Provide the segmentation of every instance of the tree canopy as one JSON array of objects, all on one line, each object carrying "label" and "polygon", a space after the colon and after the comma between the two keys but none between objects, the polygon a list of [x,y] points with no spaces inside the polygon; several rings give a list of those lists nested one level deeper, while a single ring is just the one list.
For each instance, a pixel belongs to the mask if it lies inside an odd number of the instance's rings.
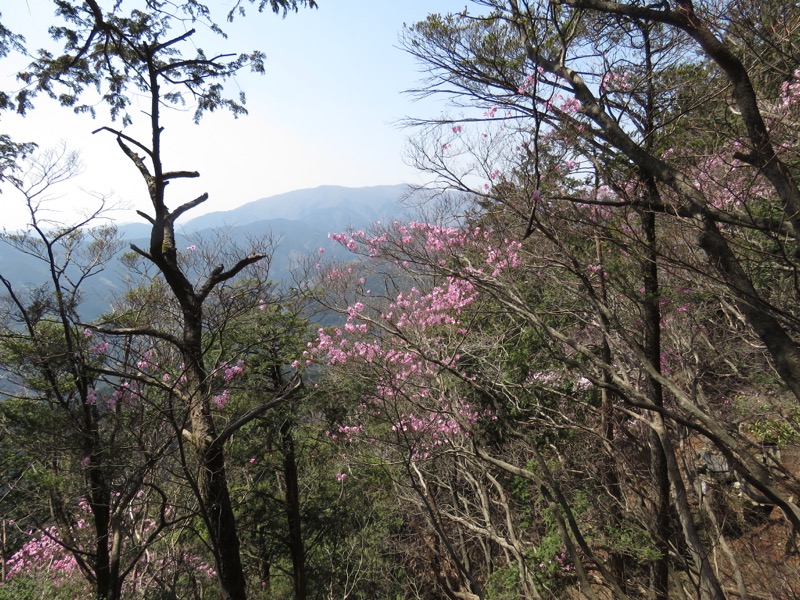
[{"label": "tree canopy", "polygon": [[[105,316],[84,323],[80,315],[81,285],[111,260],[117,244],[111,229],[37,227],[34,179],[54,186],[71,171],[58,153],[23,175],[29,148],[9,145],[6,180],[30,205],[33,228],[2,240],[48,266],[48,283],[28,290],[0,273],[5,292],[0,361],[12,384],[0,401],[4,581],[0,593],[63,596],[90,588],[97,597],[206,597],[213,584],[224,598],[786,598],[800,586],[796,536],[800,523],[800,333],[798,141],[800,9],[777,2],[712,1],[478,0],[458,14],[436,14],[405,28],[400,44],[419,60],[426,78],[414,93],[449,97],[451,113],[411,120],[410,160],[432,178],[415,218],[330,234],[352,257],[335,261],[318,249],[299,265],[293,288],[269,282],[270,241],[177,246],[174,221],[206,200],[204,196],[167,203],[169,182],[198,175],[167,168],[160,114],[175,103],[242,114],[244,98],[227,96],[225,80],[241,68],[262,69],[260,52],[227,55],[185,49],[195,25],[222,33],[225,20],[264,10],[284,15],[315,2],[238,2],[220,17],[200,2],[147,2],[128,12],[94,2],[57,2],[59,54],[40,53],[23,76],[24,91],[4,97],[4,107],[34,115],[42,91],[79,112],[90,112],[98,92],[111,111],[98,132],[111,135],[146,183],[152,209],[139,214],[152,227],[148,243],[131,247],[123,261],[138,278]],[[132,91],[149,97],[148,138],[135,138],[126,128]],[[0,51],[25,43],[0,27]]]}]

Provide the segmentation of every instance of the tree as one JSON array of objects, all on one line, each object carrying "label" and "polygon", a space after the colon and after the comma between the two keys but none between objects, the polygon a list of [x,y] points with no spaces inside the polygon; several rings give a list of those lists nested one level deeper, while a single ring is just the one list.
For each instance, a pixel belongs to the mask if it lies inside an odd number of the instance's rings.
[{"label": "tree", "polygon": [[[486,16],[434,16],[409,31],[407,48],[430,68],[430,85],[422,92],[451,94],[464,105],[485,106],[484,119],[504,122],[512,145],[507,149],[472,143],[470,164],[462,149],[470,147],[460,124],[440,120],[441,131],[417,148],[420,165],[440,175],[441,181],[483,196],[483,203],[516,218],[523,238],[545,235],[568,261],[564,266],[576,274],[586,261],[598,268],[599,280],[580,284],[595,305],[603,337],[603,388],[620,399],[630,398],[630,391],[618,388],[611,365],[626,354],[638,356],[650,381],[647,404],[657,422],[663,416],[660,387],[694,420],[748,481],[771,496],[773,481],[747,450],[748,441],[728,436],[720,419],[697,407],[662,370],[664,330],[663,295],[669,287],[665,275],[685,277],[688,264],[727,286],[720,294],[734,298],[736,309],[771,353],[772,363],[789,390],[794,391],[794,310],[767,286],[758,287],[767,268],[795,272],[792,256],[795,183],[790,168],[792,152],[775,117],[764,119],[753,90],[754,76],[766,80],[770,67],[766,60],[749,71],[738,57],[737,37],[722,38],[715,33],[715,7],[680,3],[676,9],[612,2],[480,2],[491,9]],[[617,273],[624,298],[640,286],[644,294],[636,310],[645,325],[643,337],[625,323],[611,295],[613,281],[605,272],[641,247],[641,284]],[[567,231],[550,220],[560,202],[598,211],[595,219],[561,213],[597,239],[596,260],[580,256],[566,240]],[[700,566],[705,553],[694,533],[678,472],[668,465],[672,433],[654,421],[654,449],[663,445],[671,482],[687,542]],[[756,27],[759,39],[770,35],[779,56],[795,17],[769,10],[765,21],[780,14],[787,26]],[[727,140],[728,148],[703,143],[703,136],[681,146],[685,138],[679,123]],[[702,249],[709,261],[704,265],[662,236],[676,234],[693,249]],[[774,69],[771,93],[778,95],[775,79],[786,82],[780,96],[788,107],[792,76]],[[795,527],[797,507],[781,492],[776,500]],[[708,566],[702,567],[704,584],[714,595],[722,594]],[[562,344],[575,342],[537,317],[540,326]],[[736,106],[716,100],[730,84]],[[755,256],[784,245],[770,260],[756,261]],[[469,176],[477,172],[490,182],[478,189]],[[667,593],[662,572],[655,585],[661,596]],[[728,30],[742,32],[749,27],[744,19]],[[693,157],[694,152],[708,152],[711,158]],[[691,85],[702,76],[709,86]],[[659,215],[679,217],[676,224]],[[589,348],[579,352],[590,359]],[[727,118],[732,112],[741,122]]]},{"label": "tree", "polygon": [[[60,148],[34,157],[26,171],[20,163],[8,179],[25,200],[29,212],[30,230],[2,235],[2,241],[16,249],[21,259],[28,258],[45,266],[45,280],[27,285],[11,281],[7,273],[0,275],[5,292],[2,337],[2,366],[7,375],[0,407],[6,443],[13,462],[3,468],[10,480],[6,502],[15,501],[15,521],[32,525],[41,535],[28,543],[35,549],[14,555],[9,576],[48,561],[48,553],[61,553],[60,567],[66,574],[80,572],[91,584],[97,597],[119,598],[126,578],[171,521],[164,513],[166,499],[152,475],[173,441],[172,433],[153,421],[153,414],[129,399],[123,412],[113,405],[115,382],[103,378],[114,352],[105,341],[95,338],[80,318],[81,302],[89,281],[103,273],[120,247],[113,227],[83,228],[101,218],[102,208],[72,226],[47,221],[48,204],[55,187],[71,177],[80,166],[76,156]],[[145,520],[150,523],[143,535],[134,534]]]},{"label": "tree", "polygon": [[[411,156],[444,187],[470,193],[476,208],[456,229],[425,223],[397,224],[335,238],[368,260],[387,283],[354,284],[335,300],[348,325],[321,331],[317,342],[299,362],[321,360],[368,387],[363,408],[341,426],[382,443],[369,453],[408,467],[406,484],[415,490],[448,575],[437,584],[448,595],[480,594],[492,581],[491,550],[479,561],[466,541],[471,535],[502,546],[518,559],[517,589],[535,598],[554,589],[534,577],[526,589],[524,570],[537,573],[529,547],[555,535],[571,568],[565,582],[593,598],[599,584],[616,597],[669,596],[690,588],[699,597],[725,597],[732,586],[738,593],[788,593],[777,580],[770,591],[746,572],[769,568],[760,556],[749,554],[724,521],[730,510],[749,513],[733,495],[728,478],[737,478],[744,495],[765,506],[779,506],[791,527],[780,534],[789,545],[797,523],[796,480],[789,467],[759,447],[748,412],[752,403],[763,404],[767,420],[794,430],[796,403],[792,366],[796,332],[791,181],[795,147],[782,128],[790,117],[768,118],[761,130],[746,81],[755,68],[778,102],[791,107],[795,76],[747,53],[745,62],[737,58],[748,23],[743,19],[716,37],[711,6],[690,14],[685,2],[675,9],[602,2],[529,3],[480,2],[487,14],[434,15],[409,30],[406,47],[426,65],[431,79],[421,93],[449,93],[467,114],[425,121]],[[529,481],[543,509],[533,517],[544,536],[536,542],[512,526],[520,508],[510,508],[504,536],[492,515],[479,512],[482,468],[500,482],[495,506],[514,506],[508,499],[522,496],[507,478]],[[758,39],[769,38],[780,58],[797,17],[769,9],[764,21],[781,14],[786,25],[757,26]],[[456,468],[425,455],[434,432],[448,439]],[[468,418],[475,406],[490,407],[501,428]],[[726,566],[708,560],[713,551],[725,554]],[[735,107],[722,95],[729,84],[735,91]],[[430,425],[456,422],[447,434]],[[771,156],[762,133],[779,152]],[[766,357],[748,348],[766,347]]]},{"label": "tree", "polygon": [[[225,96],[224,82],[244,66],[263,73],[263,53],[208,56],[198,48],[192,56],[182,51],[194,30],[174,34],[173,27],[185,20],[202,23],[217,33],[223,33],[208,6],[193,1],[181,3],[147,1],[146,12],[133,8],[127,16],[118,4],[105,11],[97,1],[59,3],[56,11],[62,22],[51,28],[53,38],[64,45],[57,55],[43,50],[29,68],[18,76],[27,85],[12,99],[5,95],[6,105],[24,114],[29,113],[38,94],[42,92],[75,111],[95,114],[91,102],[84,101],[87,89],[97,88],[113,120],[120,119],[123,127],[133,122],[128,110],[133,91],[147,94],[151,105],[147,118],[149,141],[136,140],[123,129],[105,126],[97,130],[113,133],[119,146],[144,178],[153,210],[152,216],[139,212],[152,226],[150,246],[133,250],[156,266],[180,308],[178,330],[163,331],[146,327],[100,329],[103,334],[123,336],[144,335],[169,343],[182,359],[183,380],[170,390],[188,410],[188,425],[181,432],[198,462],[195,489],[216,561],[223,598],[244,598],[246,594],[235,520],[229,495],[224,456],[225,443],[237,429],[291,393],[297,385],[274,391],[268,400],[218,431],[212,406],[213,390],[205,343],[204,308],[211,294],[267,255],[256,252],[235,260],[227,269],[222,264],[210,270],[202,284],[194,286],[187,277],[175,244],[175,220],[207,199],[205,194],[170,210],[165,202],[168,183],[199,175],[194,172],[165,170],[162,148],[161,110],[166,106],[194,102],[196,122],[207,110],[226,109],[237,115],[245,113],[243,94],[237,100]],[[303,6],[316,7],[314,0],[264,0],[256,7],[285,13]],[[245,15],[245,3],[237,2],[226,16],[232,18]]]}]

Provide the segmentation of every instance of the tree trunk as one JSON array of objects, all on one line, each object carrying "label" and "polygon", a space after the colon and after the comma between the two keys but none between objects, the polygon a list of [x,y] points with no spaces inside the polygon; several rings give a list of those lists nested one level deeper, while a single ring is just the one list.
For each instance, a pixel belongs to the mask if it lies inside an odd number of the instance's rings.
[{"label": "tree trunk", "polygon": [[307,580],[305,566],[305,550],[302,532],[298,475],[291,421],[287,419],[281,426],[281,438],[283,454],[283,472],[286,489],[286,506],[289,534],[289,548],[292,561],[294,594],[295,600],[305,600],[307,596]]},{"label": "tree trunk", "polygon": [[111,491],[103,470],[100,455],[102,447],[98,426],[98,419],[95,406],[90,404],[86,400],[88,385],[82,381],[83,414],[88,440],[87,452],[89,459],[87,474],[89,486],[88,503],[91,512],[95,538],[93,569],[95,574],[95,584],[97,597],[104,600],[117,600],[118,596],[115,590],[119,587],[112,577],[110,547],[110,527],[111,523],[110,506]]},{"label": "tree trunk", "polygon": [[[210,406],[211,391],[203,360],[202,339],[202,300],[184,288],[171,284],[173,291],[181,303],[183,310],[183,358],[186,369],[186,389],[190,392],[191,404],[189,410],[191,429],[190,437],[199,465],[197,491],[215,557],[218,581],[220,585],[220,599],[225,600],[246,600],[246,582],[240,556],[240,546],[234,513],[229,491],[225,466],[224,443],[218,440],[214,419]],[[165,265],[177,282],[186,281],[174,263],[166,261]],[[170,230],[170,237],[175,234]]]},{"label": "tree trunk", "polygon": [[235,518],[228,488],[223,450],[223,445],[213,443],[215,436],[214,424],[208,406],[208,400],[196,403],[191,412],[192,440],[199,463],[199,473],[197,482],[199,497],[214,551],[218,578],[220,585],[220,599],[225,600],[246,600],[246,584],[240,557],[240,547]]},{"label": "tree trunk", "polygon": [[207,479],[200,487],[203,495],[211,526],[214,530],[217,543],[217,567],[221,590],[220,598],[227,600],[246,600],[246,584],[240,558],[240,547],[233,510],[229,494],[221,451],[214,450],[202,456],[204,469]]},{"label": "tree trunk", "polygon": [[[600,475],[604,487],[608,492],[612,499],[609,511],[609,518],[613,526],[618,529],[622,525],[624,518],[623,511],[624,501],[616,461],[614,456],[615,422],[615,412],[610,373],[603,371],[602,376],[605,386],[601,388],[601,438],[604,443],[606,451],[602,458]],[[609,548],[609,556],[610,570],[622,590],[628,592],[626,583],[627,579],[626,571],[625,556],[614,548]],[[607,364],[612,364],[613,357],[611,348],[605,336],[602,342],[602,359]],[[602,244],[599,237],[595,237],[596,255],[597,264],[604,265],[604,260]],[[607,302],[606,284],[604,270],[600,270],[600,294],[603,302]],[[607,317],[600,312],[600,320],[607,332],[610,328]]]},{"label": "tree trunk", "polygon": [[[109,523],[108,504],[95,496],[96,490],[92,489],[91,496],[91,506],[93,525],[95,533],[94,565],[96,592],[99,599],[109,599],[110,579],[108,537]],[[91,468],[89,475],[92,487],[96,487],[98,476],[94,473],[100,469]]]},{"label": "tree trunk", "polygon": [[660,413],[654,413],[651,426],[657,434],[664,451],[667,471],[675,501],[675,505],[678,515],[691,556],[697,567],[700,574],[701,589],[698,597],[708,596],[714,600],[724,600],[725,596],[720,583],[709,562],[706,551],[695,526],[684,483],[678,466],[670,436]]},{"label": "tree trunk", "polygon": [[[667,467],[667,459],[657,434],[650,429],[650,472],[655,495],[655,512],[652,524],[656,548],[661,557],[652,563],[651,586],[655,600],[667,600],[669,596],[669,540],[671,532],[670,505],[670,485]],[[646,359],[657,372],[661,373],[661,320],[656,218],[652,211],[642,210],[638,212],[641,219],[645,242],[644,256],[641,265],[644,291],[643,310],[644,330],[643,349]],[[645,130],[645,147],[652,153],[652,144],[656,133],[655,120],[654,58],[651,40],[651,24],[640,24],[644,45],[646,76],[646,92],[644,104]],[[653,205],[660,201],[659,191],[654,179],[644,174],[640,177],[646,202]],[[646,379],[647,390],[653,404],[663,408],[664,399],[663,388],[654,376],[648,375]]]},{"label": "tree trunk", "polygon": [[[671,531],[670,504],[670,486],[667,468],[667,461],[662,445],[656,432],[651,430],[650,437],[650,470],[655,497],[655,510],[651,525],[656,547],[661,557],[652,563],[652,579],[651,584],[654,596],[658,600],[667,600],[669,596],[669,539]],[[658,274],[655,213],[641,210],[640,215],[647,245],[642,267],[644,293],[643,306],[643,325],[644,333],[643,348],[646,358],[656,371],[660,372],[661,350],[661,316],[659,304],[660,291]],[[648,376],[646,382],[649,397],[655,406],[663,407],[663,390],[661,384],[652,376]],[[653,181],[649,178],[645,183],[647,194],[657,195],[658,191]]]}]

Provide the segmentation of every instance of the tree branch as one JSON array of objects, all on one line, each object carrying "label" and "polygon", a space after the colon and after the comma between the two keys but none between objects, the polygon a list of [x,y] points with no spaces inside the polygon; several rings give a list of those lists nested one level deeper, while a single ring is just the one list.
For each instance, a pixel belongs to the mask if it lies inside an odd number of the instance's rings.
[{"label": "tree branch", "polygon": [[209,196],[208,193],[204,193],[193,200],[192,200],[182,205],[175,209],[172,213],[171,218],[173,222],[178,218],[184,213],[189,210],[199,205],[207,200]]},{"label": "tree branch", "polygon": [[267,411],[290,398],[303,387],[303,382],[300,377],[296,377],[294,382],[288,389],[284,389],[280,395],[256,407],[245,413],[240,417],[229,424],[222,430],[213,442],[211,446],[221,446],[235,433],[242,427]]},{"label": "tree branch", "polygon": [[204,300],[216,285],[235,276],[245,268],[251,264],[253,264],[267,257],[267,254],[250,254],[252,255],[238,261],[236,265],[227,271],[223,271],[223,265],[219,265],[214,269],[209,277],[200,289],[197,295],[200,300]]}]

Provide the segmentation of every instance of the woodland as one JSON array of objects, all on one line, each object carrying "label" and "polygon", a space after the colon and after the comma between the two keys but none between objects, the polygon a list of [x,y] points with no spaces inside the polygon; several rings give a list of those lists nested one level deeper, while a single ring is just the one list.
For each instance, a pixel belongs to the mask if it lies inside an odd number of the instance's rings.
[{"label": "woodland", "polygon": [[[0,184],[5,193],[23,195],[31,214],[28,230],[2,233],[2,242],[46,265],[48,283],[31,289],[0,274],[0,431],[0,599],[452,599],[784,599],[800,597],[800,239],[800,5],[774,0],[474,0],[459,14],[435,14],[402,30],[401,46],[417,59],[425,77],[413,94],[448,98],[449,114],[409,120],[408,160],[431,177],[415,218],[331,234],[350,254],[342,261],[315,250],[296,265],[293,286],[270,280],[271,238],[176,246],[176,221],[207,199],[172,196],[167,184],[199,174],[175,169],[163,146],[163,113],[186,103],[201,128],[204,112],[218,110],[245,118],[244,99],[224,85],[242,68],[263,72],[263,53],[228,54],[236,41],[219,36],[219,55],[205,55],[190,44],[192,21],[223,33],[228,20],[274,18],[317,8],[313,0],[238,0],[226,9],[196,0],[54,0],[50,34],[61,51],[36,53],[0,20],[0,58],[28,50],[32,59],[16,91],[0,91],[0,109],[36,117],[37,103],[51,97],[77,113],[92,113],[111,150],[124,153],[146,182],[151,209],[139,213],[151,228],[149,245],[124,248],[113,227],[97,225],[101,213],[58,227],[40,216],[40,198],[75,172],[74,155],[0,134]],[[128,289],[97,319],[81,316],[82,289],[118,259],[129,272]],[[149,113],[131,115],[133,94],[149,98]],[[144,119],[149,135],[135,138],[127,126]]]}]

